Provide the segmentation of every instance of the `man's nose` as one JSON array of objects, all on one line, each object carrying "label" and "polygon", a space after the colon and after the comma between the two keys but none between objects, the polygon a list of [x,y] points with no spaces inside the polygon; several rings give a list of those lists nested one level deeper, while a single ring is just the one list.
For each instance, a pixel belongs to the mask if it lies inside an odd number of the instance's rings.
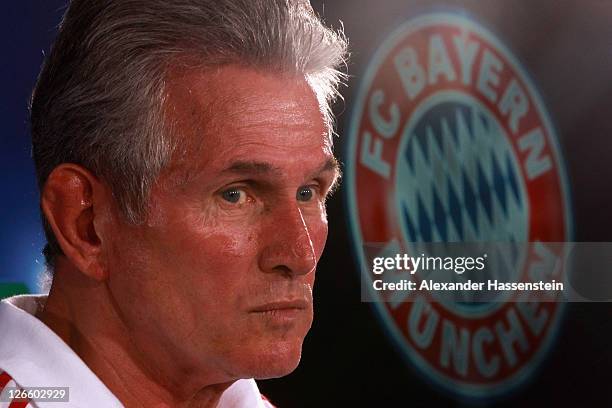
[{"label": "man's nose", "polygon": [[260,262],[260,268],[266,272],[274,272],[289,275],[303,275],[314,271],[316,266],[316,257],[312,241],[302,211],[296,203],[277,210],[271,218],[266,230],[262,232],[262,241],[268,243],[261,253]]}]

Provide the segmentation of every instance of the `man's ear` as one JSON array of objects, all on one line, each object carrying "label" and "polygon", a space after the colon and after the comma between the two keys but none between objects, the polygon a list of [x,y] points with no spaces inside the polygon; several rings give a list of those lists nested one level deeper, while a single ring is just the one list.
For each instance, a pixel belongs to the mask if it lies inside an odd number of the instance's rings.
[{"label": "man's ear", "polygon": [[65,163],[58,166],[50,174],[43,188],[41,195],[41,204],[42,210],[64,254],[73,265],[85,275],[97,281],[104,281],[107,277],[107,272],[101,256],[101,240],[94,222],[96,216],[100,217],[99,210],[108,207],[107,203],[103,201],[110,199],[103,185],[91,172],[76,164]]}]

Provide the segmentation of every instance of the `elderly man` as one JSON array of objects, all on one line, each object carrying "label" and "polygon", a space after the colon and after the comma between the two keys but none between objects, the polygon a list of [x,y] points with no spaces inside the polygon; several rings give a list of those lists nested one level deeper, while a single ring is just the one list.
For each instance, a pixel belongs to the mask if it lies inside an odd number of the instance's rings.
[{"label": "elderly man", "polygon": [[[31,105],[33,151],[41,193],[41,206],[48,243],[44,252],[54,279],[48,296],[20,296],[3,301],[0,307],[0,387],[6,392],[33,387],[68,387],[67,406],[100,407],[266,406],[253,379],[279,377],[292,372],[299,363],[303,339],[311,326],[313,277],[327,237],[325,200],[340,175],[332,151],[330,102],[335,96],[347,47],[343,35],[324,26],[307,3],[291,0],[73,0],[66,14],[55,44],[41,72]],[[63,406],[36,401],[36,394],[29,393],[31,406]]]}]

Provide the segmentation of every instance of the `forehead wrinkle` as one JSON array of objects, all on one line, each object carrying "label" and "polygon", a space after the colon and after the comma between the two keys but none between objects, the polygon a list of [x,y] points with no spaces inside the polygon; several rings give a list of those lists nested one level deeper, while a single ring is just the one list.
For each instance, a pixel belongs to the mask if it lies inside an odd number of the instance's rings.
[{"label": "forehead wrinkle", "polygon": [[[249,103],[241,106],[242,110],[231,113],[231,120],[225,123],[238,132],[259,131],[278,131],[300,133],[316,130],[318,126],[318,122],[308,118],[303,112],[304,108],[296,103],[292,103],[292,106],[285,106],[279,109],[273,107],[258,105],[254,103]],[[325,135],[325,130],[323,126],[322,116],[320,133]]]},{"label": "forehead wrinkle", "polygon": [[319,120],[314,121],[305,114],[311,107],[320,112],[320,119],[321,133],[327,133],[324,122],[324,116],[320,109],[315,93],[309,85],[304,84],[311,94],[304,101],[304,98],[295,98],[290,96],[279,98],[278,90],[270,90],[252,96],[247,89],[242,92],[236,92],[233,96],[231,103],[226,106],[224,125],[228,124],[235,130],[263,129],[274,130],[305,130],[305,128],[313,129],[317,127]]},{"label": "forehead wrinkle", "polygon": [[[175,66],[166,79],[171,86],[173,96],[178,98],[180,108],[174,104],[175,100],[171,97],[166,106],[166,113],[175,120],[169,121],[175,126],[177,120],[192,130],[191,141],[180,143],[183,147],[181,153],[186,154],[188,149],[198,153],[206,146],[207,142],[215,143],[215,139],[228,132],[258,132],[264,130],[268,132],[280,131],[298,134],[307,131],[317,131],[324,135],[328,133],[325,125],[324,118],[314,91],[308,83],[300,83],[300,77],[274,76],[282,80],[295,80],[298,88],[308,88],[310,95],[306,98],[293,98],[291,92],[285,97],[279,98],[279,88],[268,89],[255,95],[250,92],[251,83],[238,82],[228,83],[223,80],[223,67],[215,67],[203,70],[183,69]],[[320,112],[320,121],[309,119],[305,112],[311,107]],[[187,136],[177,132],[173,136],[183,140]]]}]

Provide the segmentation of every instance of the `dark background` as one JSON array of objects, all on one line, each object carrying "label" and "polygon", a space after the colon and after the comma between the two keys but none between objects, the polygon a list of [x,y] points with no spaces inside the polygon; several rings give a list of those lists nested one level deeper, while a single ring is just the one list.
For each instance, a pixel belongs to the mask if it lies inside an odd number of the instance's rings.
[{"label": "dark background", "polygon": [[[346,102],[337,104],[338,124],[337,155],[344,161],[345,129],[362,74],[375,49],[394,28],[414,15],[431,10],[445,10],[466,14],[492,31],[517,57],[530,74],[540,93],[557,130],[571,187],[576,241],[611,241],[612,167],[612,1],[501,1],[329,0],[324,2],[312,0],[313,5],[329,24],[338,27],[341,20],[350,43],[349,86],[341,89]],[[344,193],[341,189],[329,203],[330,234],[326,251],[320,263],[315,294],[315,323],[305,342],[302,361],[297,370],[288,377],[260,382],[260,389],[279,407],[346,406],[478,406],[609,405],[612,400],[607,384],[612,365],[610,342],[612,308],[607,304],[568,304],[561,328],[547,357],[529,381],[512,393],[494,400],[461,400],[429,383],[417,370],[406,363],[388,339],[369,305],[361,302],[359,278],[348,232]],[[1,8],[2,54],[0,58],[2,141],[0,171],[3,193],[0,202],[0,296],[15,290],[37,292],[37,279],[43,267],[40,253],[44,240],[39,224],[38,199],[29,151],[26,105],[45,53],[52,42],[63,11],[64,0],[5,2]]]}]

